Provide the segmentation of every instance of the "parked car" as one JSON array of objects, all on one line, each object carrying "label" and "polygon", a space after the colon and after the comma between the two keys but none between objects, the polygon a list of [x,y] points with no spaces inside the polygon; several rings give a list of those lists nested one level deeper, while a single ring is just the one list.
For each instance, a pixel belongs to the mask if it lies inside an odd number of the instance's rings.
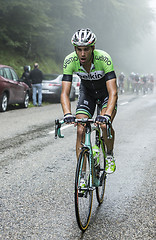
[{"label": "parked car", "polygon": [[78,96],[79,94],[79,89],[81,81],[80,77],[78,75],[74,74],[73,76],[72,83],[75,88],[75,95]]},{"label": "parked car", "polygon": [[[55,102],[60,102],[60,98],[62,87],[62,79],[63,75],[53,74],[44,74],[44,80],[42,82],[42,94],[43,100],[47,100]],[[70,95],[70,100],[73,101],[75,100],[75,88],[72,84]]]},{"label": "parked car", "polygon": [[8,105],[15,104],[20,104],[22,108],[27,108],[29,103],[29,87],[23,82],[18,77],[15,71],[12,67],[4,65],[0,65],[0,110],[1,112],[5,112],[7,109]]}]

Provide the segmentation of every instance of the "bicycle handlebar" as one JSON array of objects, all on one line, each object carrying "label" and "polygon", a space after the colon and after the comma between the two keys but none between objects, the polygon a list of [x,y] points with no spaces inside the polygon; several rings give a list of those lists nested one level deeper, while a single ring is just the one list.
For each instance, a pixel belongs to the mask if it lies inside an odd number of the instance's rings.
[{"label": "bicycle handlebar", "polygon": [[[61,125],[64,124],[64,120],[62,120],[56,119],[55,122],[55,138],[56,140],[57,136],[60,138],[64,138],[64,135],[61,134],[61,130],[59,129],[61,129]],[[91,123],[95,123],[95,119],[81,118],[83,119],[75,119],[75,123],[84,123],[82,124]],[[109,123],[104,123],[106,124],[107,136],[108,139],[112,139],[111,130],[111,122]]]}]

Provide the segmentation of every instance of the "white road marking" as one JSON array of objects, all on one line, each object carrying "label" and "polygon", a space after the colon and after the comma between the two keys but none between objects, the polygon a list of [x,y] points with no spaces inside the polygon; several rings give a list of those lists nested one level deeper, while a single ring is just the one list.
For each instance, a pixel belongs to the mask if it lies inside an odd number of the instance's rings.
[{"label": "white road marking", "polygon": [[119,105],[124,105],[130,103],[128,102],[124,102]]},{"label": "white road marking", "polygon": [[[62,130],[70,127],[74,125],[72,124],[67,124],[69,125],[62,126],[61,129]],[[55,130],[54,130],[50,132],[48,133],[51,134],[55,133]]]}]

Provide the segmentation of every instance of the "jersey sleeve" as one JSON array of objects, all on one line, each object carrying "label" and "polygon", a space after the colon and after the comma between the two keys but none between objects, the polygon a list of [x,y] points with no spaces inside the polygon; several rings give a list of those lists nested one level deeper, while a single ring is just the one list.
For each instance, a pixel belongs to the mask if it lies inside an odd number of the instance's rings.
[{"label": "jersey sleeve", "polygon": [[63,68],[63,74],[66,75],[72,75],[74,71],[75,67],[74,66],[75,58],[77,58],[74,53],[72,53],[67,56],[66,57],[64,61]]},{"label": "jersey sleeve", "polygon": [[116,76],[114,69],[113,63],[111,58],[109,54],[106,52],[102,50],[95,50],[95,60],[97,69],[102,70],[104,71],[105,75],[105,79],[106,81],[117,77]]},{"label": "jersey sleeve", "polygon": [[117,77],[116,76],[114,69],[113,63],[111,58],[109,54],[107,52],[104,57],[105,61],[104,62],[105,79],[106,81],[110,80]]},{"label": "jersey sleeve", "polygon": [[113,72],[107,72],[109,73],[105,74],[105,79],[106,81],[116,78],[116,76],[115,71],[111,71]]},{"label": "jersey sleeve", "polygon": [[63,74],[62,82],[63,81],[72,82],[72,75]]},{"label": "jersey sleeve", "polygon": [[104,56],[104,69],[106,75],[108,73],[114,71],[114,68],[112,60],[109,54],[107,52]]}]

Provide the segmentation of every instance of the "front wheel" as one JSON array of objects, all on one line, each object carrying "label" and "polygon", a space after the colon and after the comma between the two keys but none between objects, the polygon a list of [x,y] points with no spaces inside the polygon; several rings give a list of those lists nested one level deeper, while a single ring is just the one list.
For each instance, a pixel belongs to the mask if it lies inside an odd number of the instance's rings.
[{"label": "front wheel", "polygon": [[[91,215],[92,206],[93,198],[93,190],[89,188],[90,184],[90,175],[89,158],[89,154],[87,149],[83,149],[80,154],[79,157],[77,165],[76,173],[75,178],[75,209],[76,217],[79,228],[83,231],[85,231],[87,228],[88,227]],[[85,186],[81,187],[80,181],[82,176],[82,168],[83,170],[83,177],[85,181]]]},{"label": "front wheel", "polygon": [[6,93],[3,93],[0,99],[0,110],[1,112],[5,112],[7,110],[8,104],[8,97]]},{"label": "front wheel", "polygon": [[105,190],[106,180],[105,165],[104,147],[104,143],[105,142],[101,141],[99,143],[99,165],[97,167],[98,174],[100,181],[100,186],[98,187],[96,187],[96,194],[98,203],[101,204],[103,202]]}]

